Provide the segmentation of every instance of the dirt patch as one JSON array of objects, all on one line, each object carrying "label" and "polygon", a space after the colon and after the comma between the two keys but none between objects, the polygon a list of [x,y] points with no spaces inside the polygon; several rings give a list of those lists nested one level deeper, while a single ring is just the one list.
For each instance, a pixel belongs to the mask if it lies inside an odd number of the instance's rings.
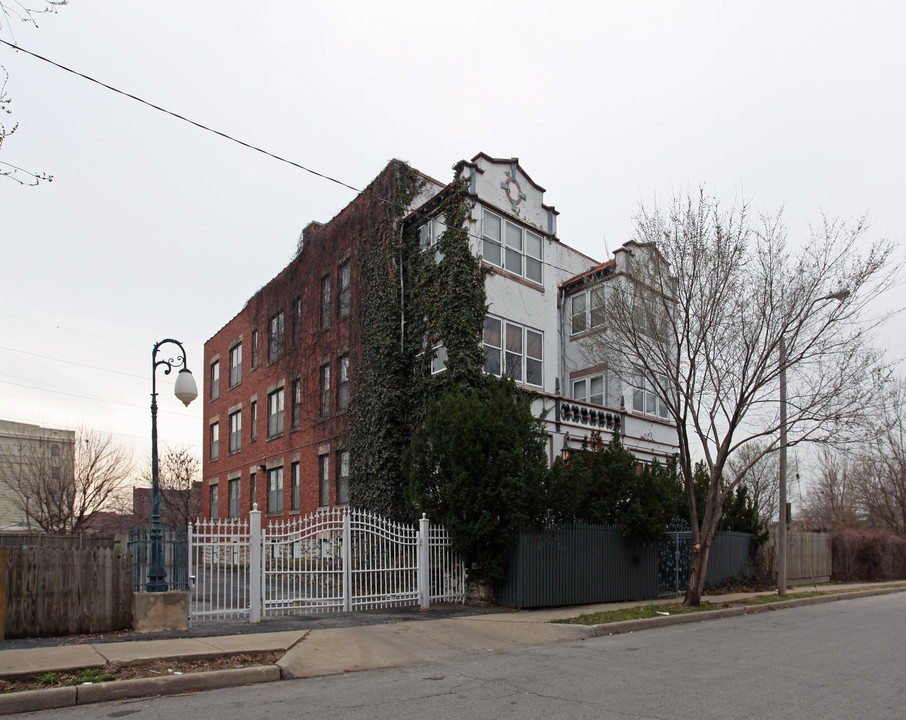
[{"label": "dirt patch", "polygon": [[234,654],[202,659],[184,659],[158,660],[127,665],[108,665],[80,670],[57,673],[46,673],[28,678],[0,679],[0,693],[5,693],[91,683],[212,671],[244,668],[248,667],[275,664],[285,652],[282,651]]}]

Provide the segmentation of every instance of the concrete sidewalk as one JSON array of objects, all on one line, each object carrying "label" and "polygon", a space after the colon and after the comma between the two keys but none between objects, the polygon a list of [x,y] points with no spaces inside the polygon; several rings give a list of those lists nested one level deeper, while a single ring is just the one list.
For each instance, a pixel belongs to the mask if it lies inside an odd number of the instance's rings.
[{"label": "concrete sidewalk", "polygon": [[[174,676],[108,682],[82,686],[0,694],[0,714],[20,712],[131,697],[168,694],[292,678],[301,678],[423,663],[465,655],[503,652],[518,648],[646,629],[681,622],[696,622],[734,615],[882,593],[906,591],[906,583],[884,583],[899,586],[888,590],[866,583],[822,588],[840,593],[858,588],[859,592],[788,601],[766,605],[629,621],[596,626],[552,624],[552,620],[576,617],[582,614],[652,604],[647,601],[525,611],[349,627],[157,640],[137,640],[83,644],[76,642],[60,646],[0,650],[0,677],[17,677],[152,660],[199,658],[264,651],[284,653],[276,666],[197,673]],[[705,597],[705,601],[720,605],[761,594],[773,593],[740,593]],[[676,597],[654,602],[676,602]]]}]

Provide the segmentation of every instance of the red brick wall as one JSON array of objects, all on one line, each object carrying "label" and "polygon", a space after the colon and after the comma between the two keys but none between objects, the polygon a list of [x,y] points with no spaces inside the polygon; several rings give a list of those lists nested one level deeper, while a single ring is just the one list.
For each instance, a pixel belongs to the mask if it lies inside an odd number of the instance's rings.
[{"label": "red brick wall", "polygon": [[[326,225],[310,224],[304,231],[302,252],[248,302],[244,308],[205,344],[205,365],[203,451],[203,516],[211,517],[210,486],[218,484],[218,517],[227,517],[229,506],[229,478],[240,478],[240,517],[246,517],[251,508],[250,473],[255,472],[257,508],[273,520],[277,515],[267,511],[268,476],[259,467],[283,466],[283,518],[295,514],[291,509],[291,464],[297,457],[300,469],[300,513],[307,513],[319,507],[319,453],[329,450],[330,504],[336,504],[337,452],[345,447],[348,428],[347,412],[337,411],[338,359],[342,353],[350,356],[350,372],[354,377],[354,359],[357,346],[358,268],[356,260],[357,243],[387,216],[388,208],[376,198],[391,198],[396,167],[394,160],[368,188]],[[268,438],[268,393],[282,383],[284,392],[283,433]],[[270,318],[281,309],[284,313],[284,355],[270,362],[268,342]],[[338,318],[339,265],[349,259],[351,271],[351,312],[347,318]],[[242,382],[230,388],[230,348],[242,341]],[[331,369],[330,412],[321,415],[320,368],[325,364]],[[242,422],[240,451],[230,453],[230,412],[240,408]],[[330,324],[321,327],[321,278],[331,278]],[[294,378],[301,383],[301,420],[298,430],[292,427],[292,390]],[[216,357],[220,363],[219,397],[211,400],[210,367]],[[216,418],[220,430],[218,459],[211,460],[210,425]],[[294,343],[296,298],[301,298],[301,341]],[[254,396],[257,402],[256,440],[252,442],[250,404]],[[258,365],[252,368],[252,331],[258,329]]]}]

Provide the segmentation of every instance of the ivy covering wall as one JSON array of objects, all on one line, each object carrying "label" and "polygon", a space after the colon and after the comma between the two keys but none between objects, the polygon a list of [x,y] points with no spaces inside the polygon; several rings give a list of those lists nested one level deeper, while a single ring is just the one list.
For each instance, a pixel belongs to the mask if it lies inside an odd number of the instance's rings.
[{"label": "ivy covering wall", "polygon": [[[411,520],[401,462],[415,431],[426,419],[430,401],[439,396],[444,386],[474,385],[482,378],[483,356],[481,341],[484,317],[487,309],[484,283],[487,272],[470,248],[472,204],[462,162],[454,167],[454,181],[427,205],[420,216],[405,220],[404,211],[421,189],[421,178],[406,165],[399,165],[391,203],[387,203],[382,223],[358,241],[359,274],[361,287],[360,336],[349,444],[352,470],[351,503],[394,518]],[[426,248],[419,244],[418,227],[442,216],[443,229],[433,246]],[[431,376],[433,349],[440,343],[447,349],[446,371]]]}]

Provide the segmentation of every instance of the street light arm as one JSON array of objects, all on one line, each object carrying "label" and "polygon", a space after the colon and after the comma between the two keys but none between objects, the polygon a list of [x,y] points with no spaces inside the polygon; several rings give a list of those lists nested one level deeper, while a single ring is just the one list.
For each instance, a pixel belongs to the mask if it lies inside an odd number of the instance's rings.
[{"label": "street light arm", "polygon": [[[157,367],[164,365],[166,366],[164,373],[169,374],[174,367],[180,367],[187,368],[186,352],[181,342],[168,338],[155,343],[152,353],[153,371],[156,371]],[[157,360],[157,356],[159,348],[168,343],[176,345],[182,353],[173,358]]]}]

